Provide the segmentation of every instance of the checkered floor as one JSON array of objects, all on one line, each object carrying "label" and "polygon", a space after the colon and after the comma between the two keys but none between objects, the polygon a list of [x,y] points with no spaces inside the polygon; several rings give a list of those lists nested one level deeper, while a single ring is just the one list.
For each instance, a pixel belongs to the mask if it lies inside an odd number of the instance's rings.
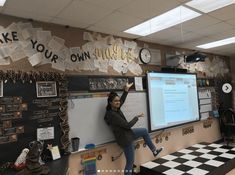
[{"label": "checkered floor", "polygon": [[[160,174],[165,175],[200,175],[213,174],[213,172],[218,170],[217,167],[223,168],[228,162],[231,167],[231,161],[235,161],[235,148],[233,147],[212,143],[200,143],[179,151],[171,154],[146,163],[141,165],[140,170],[140,174],[147,175],[156,175]],[[235,169],[235,163],[232,163],[232,165]]]}]

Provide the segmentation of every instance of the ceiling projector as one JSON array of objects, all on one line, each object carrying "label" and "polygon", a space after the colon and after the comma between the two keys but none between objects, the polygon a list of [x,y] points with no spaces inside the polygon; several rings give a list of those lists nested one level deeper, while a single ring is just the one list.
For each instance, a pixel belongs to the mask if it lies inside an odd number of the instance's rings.
[{"label": "ceiling projector", "polygon": [[186,63],[191,63],[198,62],[202,61],[201,62],[205,61],[206,55],[205,55],[201,53],[197,52],[190,55],[186,56],[184,56],[184,58]]}]

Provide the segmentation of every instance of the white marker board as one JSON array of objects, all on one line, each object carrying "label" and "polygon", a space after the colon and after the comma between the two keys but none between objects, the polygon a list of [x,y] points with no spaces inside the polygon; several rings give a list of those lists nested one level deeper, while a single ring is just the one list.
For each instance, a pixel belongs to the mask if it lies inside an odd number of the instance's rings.
[{"label": "white marker board", "polygon": [[[104,117],[106,109],[107,101],[107,96],[97,97],[92,96],[88,97],[84,96],[77,96],[79,98],[71,99],[70,103],[73,103],[72,107],[69,107],[68,112],[70,131],[70,135],[69,133],[70,138],[76,137],[80,137],[80,148],[84,148],[85,145],[91,143],[98,145],[110,142],[115,140],[113,134],[111,130],[104,121]],[[147,117],[147,101],[146,92],[130,92],[128,95],[124,104],[121,109],[129,122],[134,116],[135,116],[143,112],[145,117],[139,119],[139,121],[133,127],[141,127],[148,128]]]}]

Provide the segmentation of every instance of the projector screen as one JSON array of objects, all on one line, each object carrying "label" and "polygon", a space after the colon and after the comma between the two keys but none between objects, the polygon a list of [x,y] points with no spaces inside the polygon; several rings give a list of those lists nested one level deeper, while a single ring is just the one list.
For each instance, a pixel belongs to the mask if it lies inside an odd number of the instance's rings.
[{"label": "projector screen", "polygon": [[199,112],[198,98],[196,78],[196,74],[188,74],[166,73],[147,73],[148,92],[149,112],[149,128],[151,132],[153,131],[171,127],[199,120],[200,119]]}]

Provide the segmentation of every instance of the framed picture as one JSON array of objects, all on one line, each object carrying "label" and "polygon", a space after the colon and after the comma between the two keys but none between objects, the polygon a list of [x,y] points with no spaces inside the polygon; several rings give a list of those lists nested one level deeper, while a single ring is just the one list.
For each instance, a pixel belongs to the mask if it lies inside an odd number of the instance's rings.
[{"label": "framed picture", "polygon": [[0,81],[0,97],[3,97],[3,81]]},{"label": "framed picture", "polygon": [[40,81],[36,82],[36,85],[37,97],[53,97],[57,96],[56,82],[54,81]]}]

